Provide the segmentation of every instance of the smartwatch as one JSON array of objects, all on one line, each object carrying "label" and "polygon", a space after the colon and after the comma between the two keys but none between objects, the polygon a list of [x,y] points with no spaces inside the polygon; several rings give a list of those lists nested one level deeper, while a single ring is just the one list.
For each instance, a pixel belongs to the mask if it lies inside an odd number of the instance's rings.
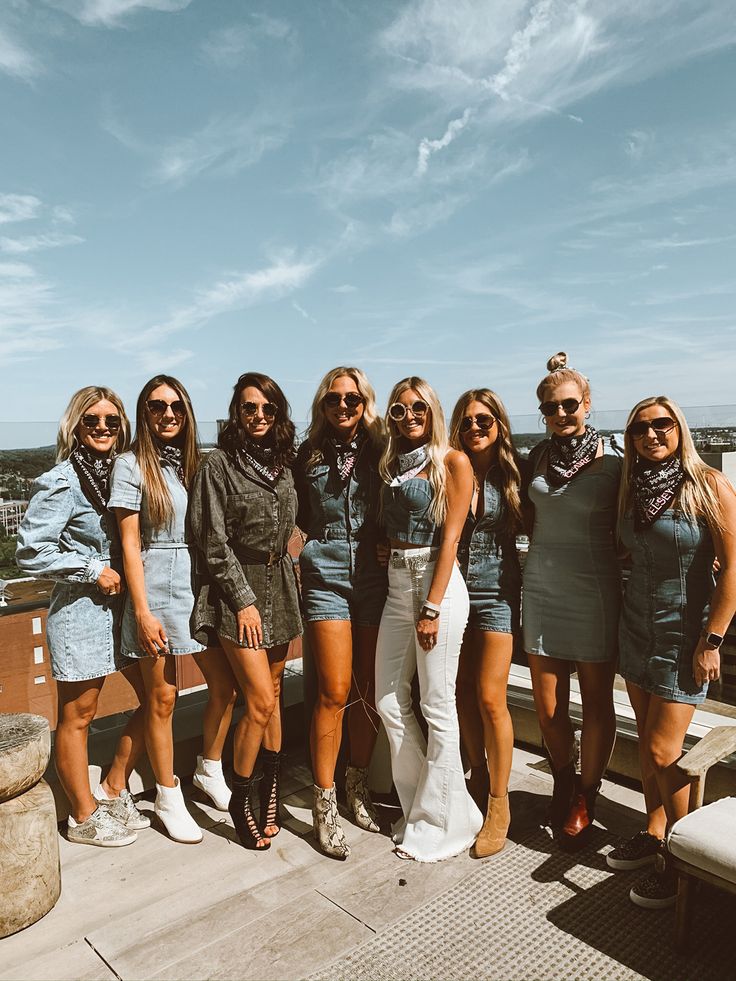
[{"label": "smartwatch", "polygon": [[432,621],[437,620],[440,615],[440,611],[432,609],[425,605],[421,608],[420,612],[419,619],[426,619]]},{"label": "smartwatch", "polygon": [[704,639],[707,647],[715,649],[719,649],[723,643],[724,637],[717,633],[703,630],[701,635]]}]

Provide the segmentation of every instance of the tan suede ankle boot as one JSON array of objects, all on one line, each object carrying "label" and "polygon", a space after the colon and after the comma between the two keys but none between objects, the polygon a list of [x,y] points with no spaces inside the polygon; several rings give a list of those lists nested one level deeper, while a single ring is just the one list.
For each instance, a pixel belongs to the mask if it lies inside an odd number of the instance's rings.
[{"label": "tan suede ankle boot", "polygon": [[474,857],[483,858],[498,853],[503,849],[510,824],[510,814],[508,793],[502,797],[489,796],[487,814],[482,828],[476,840],[473,850]]}]

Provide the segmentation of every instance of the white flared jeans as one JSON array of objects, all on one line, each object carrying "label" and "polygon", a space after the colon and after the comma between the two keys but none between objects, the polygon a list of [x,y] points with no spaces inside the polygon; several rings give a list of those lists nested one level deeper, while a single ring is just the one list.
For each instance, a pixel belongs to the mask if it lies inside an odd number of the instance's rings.
[{"label": "white flared jeans", "polygon": [[[391,753],[392,773],[404,816],[404,831],[395,837],[402,851],[418,861],[435,862],[461,853],[473,844],[484,818],[467,792],[461,759],[455,689],[461,643],[469,612],[468,592],[460,571],[455,565],[441,606],[437,644],[429,651],[422,650],[416,637],[416,621],[432,580],[434,565],[430,548],[392,550],[389,568],[389,590],[379,629],[376,657],[376,705],[387,732]],[[411,685],[415,671],[418,675],[421,711],[428,725],[428,740],[424,738],[412,708]]]}]

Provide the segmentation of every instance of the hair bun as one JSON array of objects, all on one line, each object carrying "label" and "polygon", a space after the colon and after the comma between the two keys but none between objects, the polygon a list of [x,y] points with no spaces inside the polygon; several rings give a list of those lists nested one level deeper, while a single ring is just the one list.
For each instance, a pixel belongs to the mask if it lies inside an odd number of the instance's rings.
[{"label": "hair bun", "polygon": [[550,373],[567,368],[567,354],[564,352],[558,352],[547,361],[547,369]]}]

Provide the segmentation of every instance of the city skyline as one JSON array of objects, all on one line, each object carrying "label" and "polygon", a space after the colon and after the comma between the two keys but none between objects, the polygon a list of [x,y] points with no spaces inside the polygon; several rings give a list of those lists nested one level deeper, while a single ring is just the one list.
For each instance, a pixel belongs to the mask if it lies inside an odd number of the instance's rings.
[{"label": "city skyline", "polygon": [[424,0],[366,5],[324,0],[313,4],[187,0],[9,0],[0,12],[0,362],[4,377],[3,424],[57,420],[72,390],[90,382],[112,385],[132,408],[139,387],[152,373],[172,372],[189,387],[200,419],[223,417],[235,377],[246,369],[266,370],[282,384],[297,419],[304,420],[318,379],[336,363],[355,363],[367,370],[383,403],[394,380],[412,372],[427,376],[450,411],[452,400],[467,386],[488,385],[500,392],[512,414],[534,413],[534,391],[548,356],[562,348],[590,378],[598,409],[625,409],[644,396],[664,391],[685,405],[728,404],[736,343],[734,315],[736,124],[725,94],[732,88],[736,23],[726,2],[499,2]]}]

